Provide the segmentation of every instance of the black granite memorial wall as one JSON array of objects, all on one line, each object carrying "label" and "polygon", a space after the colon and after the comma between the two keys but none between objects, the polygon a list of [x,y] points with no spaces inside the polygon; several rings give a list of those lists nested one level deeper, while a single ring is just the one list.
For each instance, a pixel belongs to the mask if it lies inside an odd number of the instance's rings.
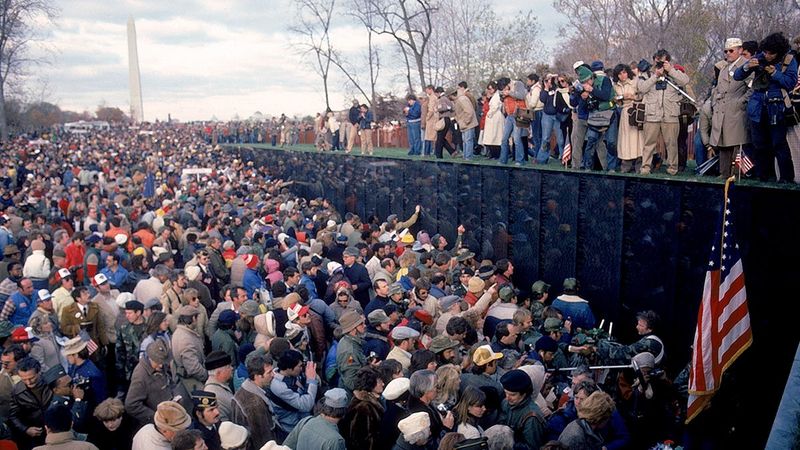
[{"label": "black granite memorial wall", "polygon": [[[242,148],[243,158],[268,166],[275,176],[293,180],[296,194],[310,198],[328,197],[340,212],[353,212],[365,219],[374,214],[383,219],[392,212],[407,218],[418,204],[424,208],[421,220],[411,229],[440,233],[452,244],[458,224],[466,226],[465,244],[481,258],[508,258],[515,264],[514,283],[525,291],[539,278],[551,284],[551,299],[559,294],[564,277],[579,278],[582,296],[590,301],[596,316],[614,322],[614,334],[622,343],[635,341],[635,313],[650,308],[662,315],[661,335],[667,344],[667,371],[672,377],[688,363],[710,248],[721,212],[724,188],[721,184],[579,172],[559,172],[520,168],[504,168],[425,160],[355,157],[337,154]],[[763,447],[800,337],[795,331],[800,313],[797,284],[800,279],[800,191],[762,187],[740,186],[736,192],[735,210],[755,342],[734,367],[727,382],[742,389],[742,408],[746,411],[741,428],[751,432],[740,439]]]}]

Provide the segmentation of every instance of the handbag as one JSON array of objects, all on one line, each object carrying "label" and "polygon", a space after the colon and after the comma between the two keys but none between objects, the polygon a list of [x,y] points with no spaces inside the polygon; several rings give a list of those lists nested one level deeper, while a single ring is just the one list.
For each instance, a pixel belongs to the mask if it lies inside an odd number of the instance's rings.
[{"label": "handbag", "polygon": [[534,113],[533,109],[525,108],[517,108],[515,112],[515,120],[517,125],[521,127],[525,127],[529,126],[532,122],[534,118]]},{"label": "handbag", "polygon": [[643,102],[634,102],[628,110],[628,122],[630,127],[636,127],[642,131],[645,120],[645,106]]},{"label": "handbag", "polygon": [[686,101],[682,101],[679,105],[679,120],[683,123],[687,124],[693,121],[694,117],[697,112],[697,108],[692,102]]},{"label": "handbag", "polygon": [[784,124],[788,127],[793,127],[800,124],[800,98],[794,96],[790,96],[786,90],[782,90],[784,101]]},{"label": "handbag", "polygon": [[445,129],[445,122],[444,118],[439,118],[441,119],[438,119],[435,125],[435,130],[437,131],[441,131]]},{"label": "handbag", "polygon": [[588,116],[587,123],[590,127],[601,128],[608,127],[610,124],[614,114],[614,109],[608,109],[610,110],[601,111],[599,110],[591,111]]}]

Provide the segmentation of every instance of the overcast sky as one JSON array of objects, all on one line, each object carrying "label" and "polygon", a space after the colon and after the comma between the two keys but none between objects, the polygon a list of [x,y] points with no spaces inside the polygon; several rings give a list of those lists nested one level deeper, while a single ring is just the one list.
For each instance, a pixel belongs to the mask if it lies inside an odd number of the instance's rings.
[{"label": "overcast sky", "polygon": [[[55,0],[61,11],[54,26],[46,27],[44,43],[49,47],[50,64],[37,69],[37,79],[46,83],[45,99],[58,104],[64,109],[93,111],[102,103],[129,111],[128,68],[126,25],[129,16],[134,17],[136,23],[145,120],[166,119],[168,114],[181,120],[229,119],[236,115],[245,118],[257,111],[267,114],[310,114],[324,108],[321,81],[290,48],[286,27],[293,17],[289,0],[114,0]],[[498,12],[510,14],[520,9],[533,8],[544,30],[543,40],[547,46],[556,40],[557,30],[563,19],[553,10],[550,0],[494,0]],[[358,29],[342,25],[334,30],[334,45],[346,51],[357,51],[363,43],[357,37]],[[342,81],[337,79],[332,85],[332,107],[344,105],[346,92]]]}]

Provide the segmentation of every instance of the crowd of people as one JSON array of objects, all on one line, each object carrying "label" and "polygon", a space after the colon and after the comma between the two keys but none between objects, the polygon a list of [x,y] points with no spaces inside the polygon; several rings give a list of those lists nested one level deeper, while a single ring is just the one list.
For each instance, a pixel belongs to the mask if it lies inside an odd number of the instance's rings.
[{"label": "crowd of people", "polygon": [[[30,145],[23,137],[3,147],[0,162],[6,169],[0,179],[0,342],[2,357],[0,376],[0,434],[21,449],[289,449],[407,450],[438,449],[640,449],[681,437],[686,379],[670,380],[664,372],[665,345],[657,336],[658,314],[641,311],[635,325],[641,339],[626,346],[613,340],[596,320],[589,301],[581,297],[579,280],[568,278],[556,288],[543,281],[520,287],[510,260],[483,260],[461,243],[466,228],[459,226],[453,243],[418,226],[426,210],[419,205],[410,217],[394,215],[369,221],[337,210],[327,198],[298,198],[290,192],[292,181],[273,178],[268,168],[207,143],[205,126],[161,123],[51,136],[46,145]],[[623,365],[628,369],[588,368],[602,364]]]},{"label": "crowd of people", "polygon": [[670,176],[685,170],[689,147],[688,130],[693,124],[698,128],[692,151],[698,166],[717,155],[719,159],[718,173],[724,177],[730,177],[735,160],[746,158],[745,172],[751,169],[760,180],[775,180],[782,182],[800,181],[800,131],[797,126],[800,85],[796,52],[800,46],[800,37],[794,38],[793,45],[780,33],[774,33],[757,42],[731,38],[720,44],[723,58],[714,65],[713,84],[707,95],[697,98],[684,67],[675,62],[667,50],[659,50],[649,59],[607,66],[601,61],[575,61],[573,73],[530,74],[524,81],[501,78],[488,84],[483,92],[473,93],[464,81],[450,89],[428,85],[423,96],[408,95],[406,113],[410,155],[432,155],[442,159],[442,149],[468,160],[475,157],[476,150],[503,164],[523,165],[529,157],[534,164],[548,164],[552,159],[573,169],[630,172],[646,175],[662,164]]}]

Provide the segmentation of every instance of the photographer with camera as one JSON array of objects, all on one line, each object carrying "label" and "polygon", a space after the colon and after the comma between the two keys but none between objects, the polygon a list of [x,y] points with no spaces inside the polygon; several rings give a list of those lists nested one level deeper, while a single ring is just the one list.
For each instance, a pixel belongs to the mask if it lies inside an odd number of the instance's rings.
[{"label": "photographer with camera", "polygon": [[74,430],[83,433],[90,431],[86,428],[90,415],[87,409],[88,405],[85,399],[85,390],[87,389],[88,379],[73,380],[66,372],[62,366],[58,365],[51,368],[42,375],[42,381],[53,391],[53,397],[51,403],[59,403],[68,406],[71,412]]},{"label": "photographer with camera", "polygon": [[568,119],[571,110],[569,104],[569,86],[566,79],[563,75],[555,74],[548,74],[543,83],[543,87],[540,94],[540,100],[544,105],[541,123],[541,144],[536,157],[537,164],[547,164],[550,157],[550,136],[555,131],[558,150],[558,157],[560,162],[564,149],[564,137],[561,130],[561,123]]},{"label": "photographer with camera", "polygon": [[678,173],[678,144],[680,104],[683,95],[677,88],[683,89],[689,82],[689,76],[673,68],[670,54],[662,48],[653,55],[654,65],[651,72],[647,66],[642,72],[637,83],[637,89],[643,96],[645,106],[644,147],[641,174],[647,175],[651,172],[652,164],[659,138],[663,138],[666,148],[666,160],[668,164],[667,172],[672,176]]},{"label": "photographer with camera", "polygon": [[787,93],[795,87],[798,74],[798,62],[789,52],[790,46],[788,39],[781,33],[773,33],[760,42],[761,52],[736,69],[733,75],[734,81],[745,81],[754,73],[752,84],[753,92],[748,101],[747,110],[750,121],[750,135],[754,148],[755,166],[759,178],[764,182],[775,177],[774,160],[777,160],[780,175],[779,182],[794,182],[794,170],[786,137],[787,126],[785,113],[792,107]]},{"label": "photographer with camera", "polygon": [[106,380],[104,375],[89,358],[89,350],[87,346],[87,341],[83,341],[80,336],[76,336],[68,341],[64,346],[63,351],[69,364],[69,374],[75,385],[86,391],[86,400],[88,404],[88,409],[91,413],[97,405],[108,397],[106,387]]},{"label": "photographer with camera", "polygon": [[588,130],[586,136],[587,140],[584,153],[585,167],[591,169],[593,165],[595,149],[605,136],[608,143],[605,151],[598,150],[598,157],[603,169],[613,170],[608,164],[606,152],[611,148],[616,148],[616,133],[611,131],[617,124],[614,99],[616,95],[611,80],[607,77],[591,71],[584,66],[577,68],[578,80],[587,96],[586,100],[589,113],[587,119]]}]

